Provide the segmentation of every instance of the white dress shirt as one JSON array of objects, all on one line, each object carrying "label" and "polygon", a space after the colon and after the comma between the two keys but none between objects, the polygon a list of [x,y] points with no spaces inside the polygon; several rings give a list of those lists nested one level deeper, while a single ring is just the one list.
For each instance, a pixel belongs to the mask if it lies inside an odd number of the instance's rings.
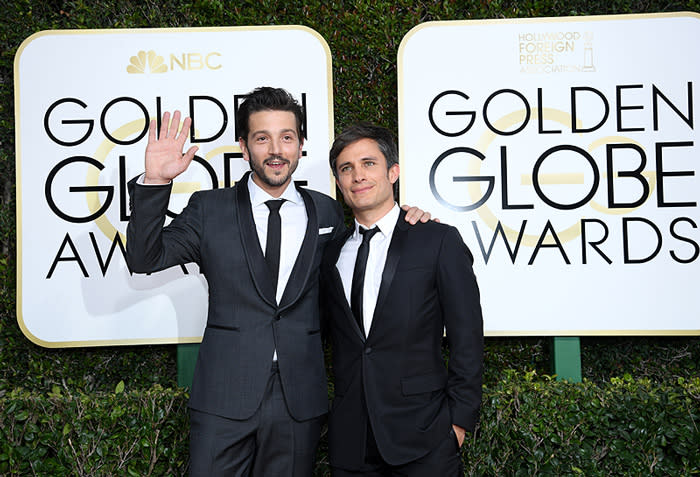
[{"label": "white dress shirt", "polygon": [[[388,251],[394,229],[399,217],[400,209],[396,203],[394,206],[388,213],[369,228],[378,227],[379,231],[371,238],[363,290],[363,301],[362,305],[363,325],[367,336],[371,328],[372,321]],[[346,298],[349,304],[351,301],[351,293],[353,273],[358,249],[362,241],[362,237],[359,231],[360,224],[355,219],[355,225],[353,233],[343,246],[336,265],[340,274]]]},{"label": "white dress shirt", "polygon": [[308,220],[305,205],[303,199],[294,185],[291,182],[279,198],[273,197],[253,182],[253,173],[248,178],[248,187],[254,220],[260,245],[264,255],[266,246],[269,209],[265,203],[267,200],[286,199],[280,208],[281,226],[280,262],[276,296],[277,303],[279,303],[302,245]]}]

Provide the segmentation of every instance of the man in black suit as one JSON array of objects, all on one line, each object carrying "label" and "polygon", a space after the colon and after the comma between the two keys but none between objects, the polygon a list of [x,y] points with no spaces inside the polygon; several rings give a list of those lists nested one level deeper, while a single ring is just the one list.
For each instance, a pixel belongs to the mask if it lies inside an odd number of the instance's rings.
[{"label": "man in black suit", "polygon": [[208,318],[194,374],[190,400],[190,454],[192,475],[279,476],[311,476],[322,417],[328,408],[319,315],[319,266],[326,243],[343,229],[343,212],[336,200],[317,192],[289,185],[302,153],[302,108],[286,90],[263,87],[249,94],[237,111],[239,143],[252,171],[245,174],[234,187],[193,193],[186,208],[167,227],[163,227],[173,179],[187,169],[198,147],[181,154],[192,122],[186,117],[179,133],[180,113],[164,114],[158,138],[155,121],[151,121],[145,160],[145,173],[130,182],[131,215],[127,231],[127,259],[132,271],[143,274],[190,262],[197,263],[209,286]]},{"label": "man in black suit", "polygon": [[[461,448],[466,432],[474,430],[479,414],[483,365],[483,329],[478,287],[472,269],[472,255],[454,227],[432,222],[406,227],[402,219],[404,214],[394,202],[393,186],[399,175],[398,155],[393,137],[387,129],[361,123],[347,129],[336,138],[330,153],[330,164],[344,198],[355,214],[355,226],[342,237],[333,240],[326,249],[321,270],[322,310],[326,313],[332,342],[335,394],[329,420],[329,452],[334,476],[417,476],[444,477],[461,475]],[[446,369],[441,352],[444,329],[449,346],[449,364]]]}]

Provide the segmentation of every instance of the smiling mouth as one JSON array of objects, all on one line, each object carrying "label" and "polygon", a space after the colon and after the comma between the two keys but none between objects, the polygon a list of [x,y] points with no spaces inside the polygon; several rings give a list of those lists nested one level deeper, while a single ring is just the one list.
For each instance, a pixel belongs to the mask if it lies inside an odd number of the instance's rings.
[{"label": "smiling mouth", "polygon": [[271,169],[276,170],[282,169],[283,167],[289,165],[289,161],[288,161],[284,159],[274,158],[276,159],[269,159],[265,160],[264,165],[271,168]]},{"label": "smiling mouth", "polygon": [[352,190],[352,193],[355,194],[362,194],[368,191],[373,187],[371,186],[364,186],[366,187],[359,188]]}]

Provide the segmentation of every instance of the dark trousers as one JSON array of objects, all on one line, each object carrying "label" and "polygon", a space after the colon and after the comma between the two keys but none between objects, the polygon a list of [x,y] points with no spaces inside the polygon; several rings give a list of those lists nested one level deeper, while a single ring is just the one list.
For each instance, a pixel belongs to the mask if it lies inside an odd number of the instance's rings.
[{"label": "dark trousers", "polygon": [[[374,458],[370,457],[365,465],[359,470],[351,471],[333,467],[332,472],[333,477],[455,477],[463,476],[463,468],[461,458],[461,451],[454,431],[450,430],[436,448],[426,455],[414,461],[397,466],[393,466],[385,462],[379,457],[380,462],[376,462]],[[372,448],[376,449],[376,444],[368,442],[368,452]]]},{"label": "dark trousers", "polygon": [[296,421],[289,414],[284,398],[276,363],[273,367],[262,403],[253,416],[245,420],[234,420],[190,409],[190,475],[194,477],[204,476],[267,477],[307,477],[312,476],[316,450],[320,436],[321,417],[305,421]]}]

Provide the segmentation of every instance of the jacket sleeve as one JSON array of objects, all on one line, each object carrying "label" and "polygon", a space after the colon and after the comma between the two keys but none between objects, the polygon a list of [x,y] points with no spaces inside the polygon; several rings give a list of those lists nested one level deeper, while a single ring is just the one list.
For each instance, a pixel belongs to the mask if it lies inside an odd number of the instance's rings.
[{"label": "jacket sleeve", "polygon": [[483,324],[478,285],[472,268],[473,257],[455,227],[449,227],[441,243],[438,262],[438,288],[449,347],[448,378],[448,401],[453,423],[469,431],[473,431],[478,421],[482,394],[483,354]]},{"label": "jacket sleeve", "polygon": [[344,221],[344,211],[341,205],[338,201],[334,201],[334,228],[332,238],[333,240],[337,240],[345,234],[346,228]]},{"label": "jacket sleeve", "polygon": [[326,246],[323,252],[319,275],[320,285],[320,296],[319,300],[320,306],[320,315],[321,329],[323,340],[327,342],[330,338],[329,333],[329,324],[330,316],[329,314],[330,304],[328,300],[330,295],[328,288],[331,280],[331,273],[336,263],[330,263],[329,254],[329,248],[337,246],[337,241],[342,239],[346,232],[346,227],[344,221],[344,212],[340,203],[333,200],[333,230],[331,239]]},{"label": "jacket sleeve", "polygon": [[199,193],[194,193],[185,209],[165,228],[164,225],[172,184],[164,185],[141,185],[136,183],[136,179],[132,179],[128,184],[131,213],[127,229],[126,257],[130,269],[137,273],[149,273],[165,269],[175,265],[193,262],[199,263],[199,256],[202,224],[202,201]]}]

